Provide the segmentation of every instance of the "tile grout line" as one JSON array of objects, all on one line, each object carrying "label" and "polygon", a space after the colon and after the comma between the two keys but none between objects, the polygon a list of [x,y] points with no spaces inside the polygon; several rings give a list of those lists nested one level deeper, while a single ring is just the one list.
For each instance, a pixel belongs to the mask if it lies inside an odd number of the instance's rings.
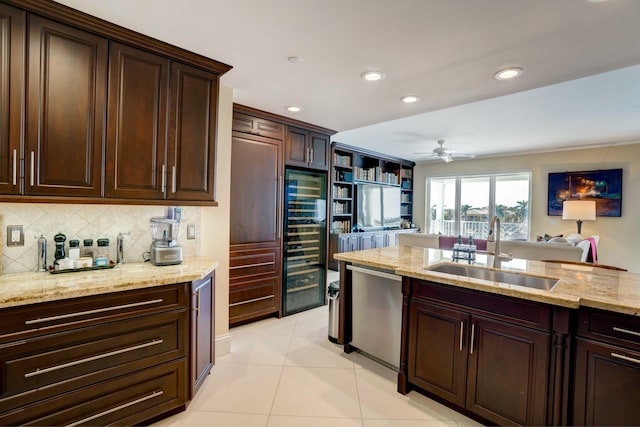
[{"label": "tile grout line", "polygon": [[291,334],[289,337],[289,341],[285,355],[282,363],[281,370],[276,386],[275,390],[269,411],[267,415],[267,422],[265,426],[266,427],[268,426],[270,421],[274,405],[278,394],[278,390],[280,385],[286,364],[289,352],[291,348],[292,341],[294,336],[296,327],[299,321],[299,317],[296,317],[295,322],[293,326]]}]

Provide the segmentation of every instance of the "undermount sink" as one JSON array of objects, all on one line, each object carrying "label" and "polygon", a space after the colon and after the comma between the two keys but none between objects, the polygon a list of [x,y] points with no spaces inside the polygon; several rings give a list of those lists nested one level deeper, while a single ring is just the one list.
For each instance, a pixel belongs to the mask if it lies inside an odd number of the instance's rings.
[{"label": "undermount sink", "polygon": [[558,279],[549,278],[492,270],[484,268],[462,265],[445,264],[429,269],[431,271],[455,275],[484,280],[509,284],[544,290],[551,290],[557,284]]}]

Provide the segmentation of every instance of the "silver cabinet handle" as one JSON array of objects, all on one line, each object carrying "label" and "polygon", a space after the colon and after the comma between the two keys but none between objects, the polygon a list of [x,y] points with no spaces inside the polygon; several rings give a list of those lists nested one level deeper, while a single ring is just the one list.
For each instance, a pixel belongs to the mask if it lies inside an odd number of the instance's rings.
[{"label": "silver cabinet handle", "polygon": [[91,416],[67,425],[66,427],[73,427],[84,424],[88,423],[88,422],[101,417],[120,410],[148,400],[162,395],[165,393],[161,390],[159,391],[154,391],[152,394],[144,396],[140,398],[133,400]]},{"label": "silver cabinet handle", "polygon": [[312,148],[309,149],[310,153],[309,158],[309,163],[313,163],[314,153],[314,149]]},{"label": "silver cabinet handle", "polygon": [[42,318],[27,320],[25,321],[25,325],[29,325],[64,319],[86,315],[99,313],[116,310],[136,307],[146,305],[154,304],[163,302],[163,299],[154,299],[156,300],[151,300],[121,305],[107,307],[79,312],[69,313],[61,315],[53,316]]},{"label": "silver cabinet handle", "polygon": [[613,330],[613,331],[620,332],[640,337],[640,332],[638,332],[622,328],[616,327],[614,325]]},{"label": "silver cabinet handle", "polygon": [[166,190],[166,166],[167,165],[163,164],[161,170],[162,177],[161,180],[161,191],[163,194]]},{"label": "silver cabinet handle", "polygon": [[475,324],[472,323],[471,328],[470,348],[470,354],[473,355],[474,344],[475,330]]},{"label": "silver cabinet handle", "polygon": [[177,181],[176,172],[176,167],[174,164],[172,167],[172,193],[175,193],[176,191],[176,179]]},{"label": "silver cabinet handle", "polygon": [[462,320],[460,323],[460,331],[459,346],[459,350],[462,351],[463,351],[463,339],[464,323]]},{"label": "silver cabinet handle", "polygon": [[17,184],[17,151],[15,148],[13,151],[13,185],[16,186]]},{"label": "silver cabinet handle", "polygon": [[240,305],[247,304],[264,300],[269,299],[274,297],[274,295],[272,294],[267,296],[255,298],[250,300],[240,301],[242,302],[233,303],[229,304],[229,307],[239,306]]},{"label": "silver cabinet handle", "polygon": [[200,289],[199,289],[197,290],[196,291],[196,305],[195,309],[196,313],[196,317],[199,317],[200,315]]},{"label": "silver cabinet handle", "polygon": [[34,186],[35,180],[35,173],[34,169],[35,165],[35,155],[34,151],[30,151],[30,166],[31,164],[30,171],[30,186]]},{"label": "silver cabinet handle", "polygon": [[611,352],[613,353],[610,353],[612,357],[627,361],[632,362],[638,364],[640,364],[640,359],[638,359],[615,353]]},{"label": "silver cabinet handle", "polygon": [[145,343],[97,355],[81,359],[75,360],[71,362],[61,364],[42,369],[38,368],[34,371],[24,374],[24,378],[28,378],[44,374],[50,372],[86,363],[93,361],[102,359],[116,355],[133,351],[157,345],[165,342],[161,339],[158,339]]}]

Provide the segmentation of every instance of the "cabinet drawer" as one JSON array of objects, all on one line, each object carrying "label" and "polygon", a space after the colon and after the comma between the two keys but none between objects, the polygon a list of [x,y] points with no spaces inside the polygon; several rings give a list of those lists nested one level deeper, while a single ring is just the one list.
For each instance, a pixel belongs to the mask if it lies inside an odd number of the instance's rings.
[{"label": "cabinet drawer", "polygon": [[280,255],[280,248],[266,248],[268,249],[237,251],[231,252],[230,257],[230,268],[229,266],[230,279],[253,276],[264,275],[279,275],[280,269],[279,261]]},{"label": "cabinet drawer", "polygon": [[230,322],[235,322],[244,320],[258,315],[271,313],[279,310],[280,302],[280,292],[277,278],[270,278],[262,280],[245,282],[240,285],[234,285],[230,286],[229,302],[229,310]]},{"label": "cabinet drawer", "polygon": [[18,342],[14,345],[8,345],[3,350],[0,362],[0,370],[3,374],[1,394],[3,405],[11,408],[77,388],[127,372],[185,357],[187,353],[186,348],[187,316],[186,312],[168,312],[84,328],[74,331],[57,333]]},{"label": "cabinet drawer", "polygon": [[19,425],[23,424],[34,425],[107,425],[111,424],[128,425],[137,425],[160,414],[185,405],[186,399],[186,390],[185,381],[187,377],[186,360],[181,360],[147,369],[106,381],[97,386],[79,389],[38,402],[25,409],[20,409],[0,415],[0,425]]},{"label": "cabinet drawer", "polygon": [[578,335],[589,338],[633,348],[640,351],[640,317],[609,312],[602,311],[588,308],[581,308],[579,311],[579,316]]},{"label": "cabinet drawer", "polygon": [[234,112],[233,117],[232,130],[239,132],[248,133],[260,136],[283,140],[284,129],[283,125],[260,118],[255,117],[240,113]]},{"label": "cabinet drawer", "polygon": [[187,304],[187,286],[180,284],[98,295],[10,308],[2,310],[0,316],[0,343],[68,330],[93,324],[123,319],[146,314],[177,309],[184,309]]},{"label": "cabinet drawer", "polygon": [[549,331],[551,327],[551,307],[543,304],[524,300],[450,286],[419,280],[413,280],[412,296],[437,301],[441,304],[456,308],[461,308],[472,314],[488,314],[492,317],[515,323],[521,325],[545,331]]}]

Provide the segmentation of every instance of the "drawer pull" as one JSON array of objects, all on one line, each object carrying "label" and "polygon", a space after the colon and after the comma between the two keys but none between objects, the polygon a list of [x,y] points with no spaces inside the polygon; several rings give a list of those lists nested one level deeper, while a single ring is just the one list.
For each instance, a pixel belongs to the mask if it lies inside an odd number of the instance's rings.
[{"label": "drawer pull", "polygon": [[472,324],[471,327],[470,347],[470,355],[473,355],[474,346],[475,334],[475,324]]},{"label": "drawer pull", "polygon": [[13,151],[13,171],[12,169],[13,174],[13,178],[12,182],[15,187],[17,184],[17,169],[18,165],[17,160],[17,151],[15,148]]},{"label": "drawer pull", "polygon": [[229,307],[237,306],[239,305],[251,303],[263,300],[269,299],[274,297],[273,293],[272,295],[262,297],[244,301],[239,302],[230,304],[229,303]]},{"label": "drawer pull", "polygon": [[135,303],[120,305],[85,311],[65,314],[61,315],[48,317],[29,320],[25,321],[25,325],[29,325],[64,319],[86,315],[99,313],[116,310],[129,308],[159,303],[163,302],[163,299],[157,299],[153,300],[145,301]]},{"label": "drawer pull", "polygon": [[109,409],[99,413],[67,425],[67,427],[73,427],[84,424],[88,423],[88,422],[98,418],[112,413],[117,411],[134,405],[154,398],[162,395],[165,393],[161,390],[159,391],[155,391],[151,394]]},{"label": "drawer pull", "polygon": [[638,359],[615,353],[612,352],[611,355],[612,357],[627,361],[632,362],[638,364],[640,364],[640,359]]},{"label": "drawer pull", "polygon": [[34,371],[24,374],[25,378],[28,378],[54,371],[62,369],[105,358],[112,356],[153,346],[160,344],[165,342],[161,339],[145,343],[109,352],[70,362],[41,369],[39,368]]},{"label": "drawer pull", "polygon": [[640,332],[638,332],[622,328],[616,327],[614,325],[613,329],[614,331],[628,334],[640,337]]},{"label": "drawer pull", "polygon": [[249,264],[245,264],[237,266],[233,266],[229,267],[230,270],[234,269],[247,268],[257,267],[262,266],[273,265],[276,263],[273,261],[269,262],[268,262]]},{"label": "drawer pull", "polygon": [[460,323],[460,333],[459,346],[459,350],[462,351],[463,351],[463,339],[464,323],[462,320]]}]

